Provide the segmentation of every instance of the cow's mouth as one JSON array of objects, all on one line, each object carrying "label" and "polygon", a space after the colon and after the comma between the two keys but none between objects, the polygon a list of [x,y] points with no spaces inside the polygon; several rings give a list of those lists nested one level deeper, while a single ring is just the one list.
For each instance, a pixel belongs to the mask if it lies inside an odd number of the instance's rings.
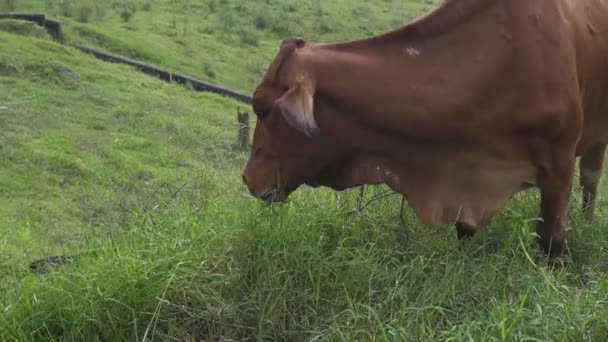
[{"label": "cow's mouth", "polygon": [[321,186],[319,179],[314,179],[304,183],[310,187],[315,188],[317,188]]},{"label": "cow's mouth", "polygon": [[279,189],[272,189],[265,192],[259,196],[259,200],[260,199],[265,202],[270,203],[281,202],[286,201],[287,197],[283,192],[278,190]]}]

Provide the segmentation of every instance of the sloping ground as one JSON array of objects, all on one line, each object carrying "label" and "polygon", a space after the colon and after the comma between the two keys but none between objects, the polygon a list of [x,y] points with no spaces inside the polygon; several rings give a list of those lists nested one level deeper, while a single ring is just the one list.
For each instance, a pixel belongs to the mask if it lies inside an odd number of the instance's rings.
[{"label": "sloping ground", "polygon": [[[233,151],[232,143],[236,142],[236,103],[217,96],[194,92],[180,86],[169,85],[133,71],[129,68],[98,61],[80,52],[45,39],[19,36],[0,31],[0,50],[0,154],[3,161],[0,167],[0,191],[2,219],[0,233],[4,246],[0,251],[3,260],[35,255],[47,255],[84,244],[86,239],[107,238],[124,233],[121,218],[148,209],[143,197],[159,195],[146,192],[145,188],[165,188],[164,193],[176,190],[181,183],[191,181],[186,188],[196,197],[203,187],[200,179],[219,180],[214,174],[219,170],[238,179],[238,168],[244,155]],[[21,251],[23,243],[29,246],[29,252]],[[45,33],[35,30],[36,35]]]},{"label": "sloping ground", "polygon": [[397,27],[434,7],[438,0],[372,0],[361,3],[345,0],[324,1],[314,0],[280,0],[258,1],[226,0],[161,0],[101,1],[71,0],[53,1],[32,0],[16,2],[15,11],[38,11],[61,20],[68,39],[156,65],[248,93],[252,90],[276,50],[281,39],[288,34],[296,34],[311,40],[324,42],[364,37]]},{"label": "sloping ground", "polygon": [[[492,228],[460,247],[450,227],[421,228],[407,209],[405,215],[406,228],[395,228],[400,201],[394,197],[373,203],[363,214],[347,214],[356,204],[358,194],[301,188],[287,204],[265,207],[250,198],[240,182],[240,171],[246,156],[231,149],[236,139],[235,103],[213,95],[197,93],[141,75],[124,66],[106,64],[26,30],[11,28],[12,33],[0,31],[0,304],[0,341],[57,340],[113,341],[142,340],[295,340],[299,339],[368,340],[514,340],[605,341],[608,337],[608,279],[606,266],[608,239],[605,214],[592,223],[585,223],[576,209],[572,211],[572,255],[566,256],[563,268],[547,268],[529,229],[539,204],[534,192],[520,195],[493,223]],[[80,260],[43,276],[29,273],[28,261],[52,254],[81,255]]]}]

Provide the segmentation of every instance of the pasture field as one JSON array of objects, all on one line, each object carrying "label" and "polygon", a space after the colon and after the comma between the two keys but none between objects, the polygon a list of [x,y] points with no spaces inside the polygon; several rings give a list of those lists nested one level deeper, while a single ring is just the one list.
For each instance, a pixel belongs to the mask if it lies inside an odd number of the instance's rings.
[{"label": "pasture field", "polygon": [[251,92],[276,51],[278,43],[287,34],[297,34],[316,41],[359,38],[397,27],[432,8],[438,0],[373,0],[368,3],[349,0],[275,0],[253,1],[229,0],[151,0],[121,1],[69,0],[54,1],[42,0],[0,0],[0,8],[3,1],[5,10],[38,11],[61,20],[66,27],[65,32],[69,40],[113,52],[245,92]]},{"label": "pasture field", "polygon": [[[487,229],[466,244],[457,243],[453,227],[422,227],[398,196],[390,196],[372,202],[361,212],[352,211],[359,203],[359,190],[340,192],[302,187],[285,204],[263,205],[249,196],[239,177],[248,153],[236,150],[236,102],[210,94],[193,92],[185,86],[164,83],[124,66],[105,63],[52,40],[37,26],[11,21],[0,21],[0,328],[0,341],[149,341],[254,340],[283,341],[313,340],[348,341],[608,341],[608,221],[606,203],[600,200],[595,220],[586,223],[580,212],[580,195],[575,188],[570,216],[570,249],[558,267],[548,267],[531,231],[538,209],[538,192],[534,189],[516,196]],[[165,0],[131,2],[136,9],[126,21],[121,7],[110,2],[68,1],[0,0],[4,10],[39,11],[55,15],[63,22],[69,38],[247,92],[251,91],[281,38],[282,29],[271,29],[286,16],[296,32],[316,40],[355,38],[394,27],[432,6],[430,1],[374,0],[365,6],[349,1],[269,1],[261,2]],[[29,262],[52,255],[80,256],[80,260],[43,274],[31,274]],[[362,203],[368,202],[385,187],[367,187]],[[270,18],[267,27],[255,22],[256,17]],[[318,11],[320,5],[327,21],[315,20]],[[241,36],[250,34],[258,38],[257,45]],[[176,18],[177,33],[171,33],[172,18]],[[82,30],[99,35],[80,35]]]}]

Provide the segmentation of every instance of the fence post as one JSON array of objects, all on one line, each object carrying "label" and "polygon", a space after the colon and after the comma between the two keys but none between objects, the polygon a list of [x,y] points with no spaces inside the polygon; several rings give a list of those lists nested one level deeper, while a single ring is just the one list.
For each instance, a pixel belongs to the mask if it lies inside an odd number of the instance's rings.
[{"label": "fence post", "polygon": [[63,35],[61,23],[59,21],[51,20],[47,19],[44,23],[44,27],[50,34],[53,38],[54,39],[60,42],[64,42],[64,37]]},{"label": "fence post", "polygon": [[249,138],[250,132],[249,123],[249,114],[247,111],[241,112],[239,107],[237,107],[237,111],[238,133],[238,138],[237,145],[239,149],[243,150],[247,150],[249,147]]}]

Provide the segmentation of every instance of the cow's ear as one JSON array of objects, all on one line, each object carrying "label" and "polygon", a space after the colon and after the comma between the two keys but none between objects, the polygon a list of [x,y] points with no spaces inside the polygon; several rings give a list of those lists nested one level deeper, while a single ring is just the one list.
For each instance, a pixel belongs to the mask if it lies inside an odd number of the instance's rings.
[{"label": "cow's ear", "polygon": [[314,107],[313,98],[313,90],[303,84],[299,84],[286,91],[280,98],[276,100],[276,104],[280,110],[282,115],[287,121],[289,125],[309,137],[311,137],[317,133],[319,128],[315,121],[313,111]]}]

